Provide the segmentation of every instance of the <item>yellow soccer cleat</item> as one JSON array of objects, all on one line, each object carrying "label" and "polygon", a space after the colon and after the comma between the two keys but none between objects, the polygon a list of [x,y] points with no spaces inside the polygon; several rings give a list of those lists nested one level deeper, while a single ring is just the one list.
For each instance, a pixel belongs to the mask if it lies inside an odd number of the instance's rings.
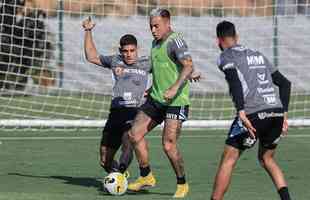
[{"label": "yellow soccer cleat", "polygon": [[137,192],[142,190],[154,187],[156,184],[156,180],[151,171],[146,177],[144,177],[140,176],[137,180],[132,183],[131,182],[128,186],[128,190]]},{"label": "yellow soccer cleat", "polygon": [[126,179],[128,179],[130,176],[130,174],[128,170],[126,170],[123,174]]},{"label": "yellow soccer cleat", "polygon": [[188,194],[189,190],[189,186],[186,182],[185,184],[177,184],[177,189],[173,197],[174,198],[183,198]]}]

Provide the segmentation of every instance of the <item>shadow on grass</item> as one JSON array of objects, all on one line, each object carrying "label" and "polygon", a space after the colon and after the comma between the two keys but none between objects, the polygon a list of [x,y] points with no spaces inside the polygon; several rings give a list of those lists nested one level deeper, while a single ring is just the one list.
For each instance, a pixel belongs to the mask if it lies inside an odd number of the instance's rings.
[{"label": "shadow on grass", "polygon": [[[33,178],[48,179],[55,179],[65,181],[62,183],[67,184],[80,186],[87,187],[92,187],[97,188],[99,193],[104,196],[111,196],[111,195],[104,191],[102,186],[102,182],[97,178],[87,177],[81,177],[61,176],[40,176],[27,174],[17,173],[8,173],[9,176],[16,176]],[[139,192],[135,192],[127,191],[126,195],[134,196],[137,195],[156,195],[167,196],[171,196],[174,194],[172,193],[158,192],[154,192],[150,190],[143,190]]]},{"label": "shadow on grass", "polygon": [[102,189],[102,185],[101,181],[96,178],[88,177],[80,177],[62,176],[39,176],[27,174],[15,173],[8,173],[8,175],[13,176],[17,176],[33,178],[51,179],[55,179],[64,181],[64,184],[76,185],[80,186],[89,187],[93,187],[98,188],[99,191],[103,190]]}]

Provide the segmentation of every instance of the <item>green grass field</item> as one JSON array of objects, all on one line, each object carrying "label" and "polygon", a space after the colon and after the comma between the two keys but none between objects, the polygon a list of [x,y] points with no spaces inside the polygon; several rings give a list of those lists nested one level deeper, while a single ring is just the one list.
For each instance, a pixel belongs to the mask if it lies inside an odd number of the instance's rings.
[{"label": "green grass field", "polygon": [[[106,200],[113,199],[133,200],[158,199],[170,199],[175,190],[175,177],[161,148],[161,142],[158,131],[151,133],[149,138],[150,142],[150,156],[152,168],[159,184],[147,193],[129,194],[119,197],[110,196],[100,192],[101,178],[105,175],[98,165],[98,156],[99,130],[65,132],[61,131],[53,132],[46,130],[41,132],[21,131],[0,132],[0,199],[11,200],[83,200],[102,199]],[[196,200],[209,199],[213,180],[222,150],[226,130],[205,130],[203,131],[184,131],[180,143],[184,158],[188,178],[190,185],[190,193],[187,199]],[[309,170],[310,162],[309,154],[310,150],[310,129],[291,129],[289,137],[283,139],[278,149],[277,159],[285,172],[293,198],[300,200],[310,200],[309,184],[310,176]],[[249,151],[243,155],[235,171],[230,189],[225,199],[230,200],[275,200],[279,199],[270,179],[260,167],[256,159],[256,148]],[[138,174],[136,161],[135,159],[130,169],[133,178]]]}]

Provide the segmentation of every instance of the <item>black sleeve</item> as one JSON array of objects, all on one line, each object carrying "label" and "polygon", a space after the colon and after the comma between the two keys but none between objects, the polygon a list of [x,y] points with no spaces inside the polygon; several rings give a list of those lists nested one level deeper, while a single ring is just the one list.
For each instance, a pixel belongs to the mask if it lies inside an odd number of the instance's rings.
[{"label": "black sleeve", "polygon": [[244,109],[244,99],[242,86],[238,76],[237,70],[235,68],[231,68],[223,71],[225,75],[225,78],[228,83],[230,92],[231,95],[237,111],[239,112],[239,111]]},{"label": "black sleeve", "polygon": [[272,77],[273,83],[279,87],[280,98],[283,105],[284,111],[287,112],[288,110],[289,103],[290,99],[291,87],[291,82],[284,76],[278,71],[275,71],[272,75]]}]

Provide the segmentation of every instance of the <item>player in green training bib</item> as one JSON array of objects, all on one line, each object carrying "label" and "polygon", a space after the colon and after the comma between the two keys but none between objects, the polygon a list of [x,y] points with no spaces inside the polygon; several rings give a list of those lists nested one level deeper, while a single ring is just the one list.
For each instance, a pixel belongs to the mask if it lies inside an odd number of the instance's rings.
[{"label": "player in green training bib", "polygon": [[190,190],[185,178],[184,161],[178,148],[177,141],[181,132],[182,122],[187,120],[189,105],[189,79],[199,80],[200,74],[193,73],[193,68],[192,59],[186,43],[180,34],[173,32],[171,28],[169,11],[165,9],[156,9],[151,12],[150,21],[150,27],[154,40],[152,45],[151,56],[153,83],[148,99],[142,106],[136,117],[133,125],[129,133],[130,139],[135,149],[137,159],[139,163],[140,171],[140,177],[134,182],[129,184],[128,189],[132,191],[139,191],[146,188],[155,186],[156,180],[151,171],[148,156],[147,142],[144,136],[156,126],[164,121],[164,128],[162,138],[163,148],[175,172],[177,181],[177,189],[174,195],[175,198],[184,198]]},{"label": "player in green training bib", "polygon": [[[180,34],[172,32],[165,41],[162,41],[162,43],[153,42],[153,46],[151,51],[151,55],[152,65],[155,66],[152,71],[153,77],[153,82],[151,94],[152,99],[164,105],[173,106],[186,106],[190,104],[189,97],[189,85],[188,80],[184,80],[183,85],[180,86],[179,89],[172,99],[168,99],[165,93],[168,89],[176,83],[183,68],[182,59],[190,58],[186,45]],[[178,58],[174,59],[174,56],[171,50],[177,50]],[[175,49],[171,49],[171,47],[174,43],[177,45],[183,45],[181,46],[176,46]],[[177,48],[183,49],[181,50]]]}]

